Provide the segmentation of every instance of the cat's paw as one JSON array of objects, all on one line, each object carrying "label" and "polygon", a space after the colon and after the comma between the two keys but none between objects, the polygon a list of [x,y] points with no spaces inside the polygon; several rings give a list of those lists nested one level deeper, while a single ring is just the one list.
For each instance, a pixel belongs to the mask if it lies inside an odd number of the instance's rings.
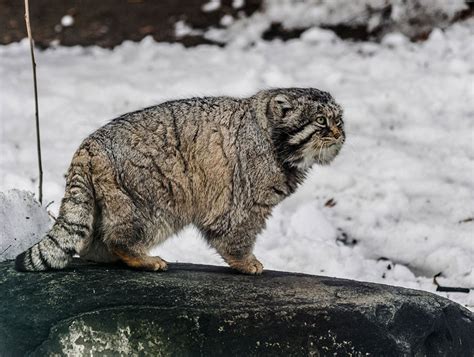
[{"label": "cat's paw", "polygon": [[120,259],[123,262],[129,267],[139,270],[152,271],[163,271],[167,270],[167,262],[157,256],[151,257],[153,256],[140,256],[128,254],[124,252],[119,250],[115,250],[114,252]]},{"label": "cat's paw", "polygon": [[234,260],[230,265],[230,267],[242,273],[252,275],[257,275],[261,274],[263,270],[263,266],[261,262],[253,256],[245,260],[237,261]]},{"label": "cat's paw", "polygon": [[153,257],[149,257],[152,259],[152,263],[150,266],[153,268],[150,270],[155,271],[166,271],[168,268],[167,262],[159,257],[157,256]]}]

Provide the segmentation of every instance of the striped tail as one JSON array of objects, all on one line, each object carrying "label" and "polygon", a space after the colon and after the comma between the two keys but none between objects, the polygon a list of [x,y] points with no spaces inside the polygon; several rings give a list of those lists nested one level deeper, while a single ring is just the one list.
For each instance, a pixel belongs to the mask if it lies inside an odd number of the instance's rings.
[{"label": "striped tail", "polygon": [[85,157],[81,155],[81,150],[76,153],[69,170],[68,175],[65,195],[61,203],[60,211],[57,220],[51,229],[41,241],[16,257],[15,266],[16,270],[21,271],[42,271],[54,269],[63,269],[72,259],[73,255],[77,253],[77,248],[81,241],[85,239],[91,235],[93,223],[95,206],[92,186],[89,179],[87,165],[84,165]]}]

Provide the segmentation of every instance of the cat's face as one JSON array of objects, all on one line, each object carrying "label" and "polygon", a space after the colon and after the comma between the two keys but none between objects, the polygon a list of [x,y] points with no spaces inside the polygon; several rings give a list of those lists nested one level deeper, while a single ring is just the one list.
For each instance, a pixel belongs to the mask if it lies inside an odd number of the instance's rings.
[{"label": "cat's face", "polygon": [[273,130],[273,138],[278,150],[278,154],[283,161],[291,166],[306,169],[315,163],[322,165],[327,165],[337,156],[345,140],[344,126],[341,108],[328,93],[313,89],[302,89],[276,94],[270,101],[274,125]]}]

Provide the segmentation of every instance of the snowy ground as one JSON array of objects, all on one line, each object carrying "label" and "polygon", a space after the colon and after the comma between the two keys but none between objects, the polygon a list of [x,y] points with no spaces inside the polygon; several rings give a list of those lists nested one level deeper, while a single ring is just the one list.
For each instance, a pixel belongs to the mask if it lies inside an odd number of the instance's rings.
[{"label": "snowy ground", "polygon": [[[316,167],[299,191],[276,208],[266,230],[257,241],[256,254],[268,269],[279,269],[378,282],[434,291],[432,276],[442,271],[441,284],[474,288],[474,178],[474,111],[473,22],[455,25],[445,32],[435,31],[425,43],[412,44],[400,35],[388,35],[382,44],[342,42],[331,33],[317,29],[308,30],[301,39],[284,42],[258,42],[250,47],[243,39],[223,48],[207,46],[186,49],[178,44],[157,44],[148,38],[137,44],[126,43],[112,51],[96,48],[57,48],[37,53],[45,180],[45,203],[55,200],[50,209],[56,214],[63,191],[64,175],[74,150],[85,136],[117,115],[172,98],[200,95],[249,95],[262,88],[285,86],[310,86],[330,91],[345,109],[347,145],[331,167]],[[0,191],[12,188],[36,190],[36,156],[33,126],[34,116],[30,61],[27,42],[0,47],[0,112],[1,124]],[[217,264],[223,264],[217,254],[209,249],[193,229],[188,229],[155,250],[167,260]],[[455,293],[443,295],[474,309],[474,293]],[[334,204],[324,205],[330,198]]]},{"label": "snowy ground", "polygon": [[[287,29],[333,26],[342,24],[353,27],[360,26],[373,35],[380,29],[384,33],[398,31],[412,38],[420,38],[434,27],[446,28],[461,11],[467,9],[467,2],[462,0],[350,0],[263,0],[263,11],[256,12],[249,17],[236,20],[226,15],[220,20],[224,28],[214,29],[206,33],[204,37],[221,42],[234,41],[240,42],[244,38],[258,40],[264,31],[268,29],[272,23],[282,24]],[[211,0],[211,3],[219,5],[221,0]],[[178,28],[183,35],[183,27],[181,22]],[[388,15],[384,13],[388,10]]]}]

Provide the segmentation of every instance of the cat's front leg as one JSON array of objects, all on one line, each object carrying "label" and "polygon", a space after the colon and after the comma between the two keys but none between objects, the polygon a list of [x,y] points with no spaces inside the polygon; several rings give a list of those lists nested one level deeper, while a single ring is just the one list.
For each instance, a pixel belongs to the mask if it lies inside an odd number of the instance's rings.
[{"label": "cat's front leg", "polygon": [[232,255],[225,255],[221,254],[223,258],[230,267],[244,274],[257,275],[261,274],[263,271],[263,264],[255,257],[253,253],[244,257]]},{"label": "cat's front leg", "polygon": [[218,234],[208,231],[204,234],[208,242],[221,256],[230,267],[244,274],[257,275],[262,273],[263,269],[262,263],[257,259],[253,253],[253,249],[255,244],[257,233],[252,229],[240,229]]}]

